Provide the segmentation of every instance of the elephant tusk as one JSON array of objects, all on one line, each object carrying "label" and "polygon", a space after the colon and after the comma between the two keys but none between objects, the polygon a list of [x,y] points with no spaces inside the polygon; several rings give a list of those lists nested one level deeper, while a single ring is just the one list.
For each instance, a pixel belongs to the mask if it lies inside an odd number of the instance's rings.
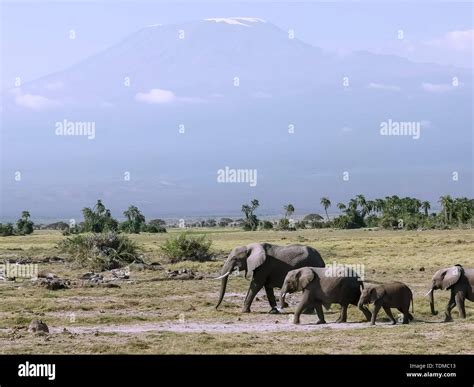
[{"label": "elephant tusk", "polygon": [[432,292],[433,292],[433,289],[430,289],[429,292],[428,292],[424,295],[427,296]]},{"label": "elephant tusk", "polygon": [[229,270],[228,272],[216,278],[213,279],[216,280],[221,279],[227,276],[231,273]]}]

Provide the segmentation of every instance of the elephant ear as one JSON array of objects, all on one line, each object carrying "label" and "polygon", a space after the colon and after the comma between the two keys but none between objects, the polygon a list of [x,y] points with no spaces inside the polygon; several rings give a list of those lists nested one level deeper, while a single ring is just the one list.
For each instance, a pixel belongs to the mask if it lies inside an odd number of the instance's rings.
[{"label": "elephant ear", "polygon": [[249,254],[247,258],[247,271],[253,275],[253,271],[264,263],[266,258],[266,254],[265,250],[262,245],[263,244],[258,243],[254,243],[247,246],[247,250]]},{"label": "elephant ear", "polygon": [[381,286],[374,286],[370,291],[370,298],[371,302],[374,302],[382,298],[385,294],[385,289]]},{"label": "elephant ear", "polygon": [[444,272],[444,276],[442,281],[442,285],[443,289],[447,289],[449,288],[458,282],[462,273],[462,269],[458,266],[454,266],[449,268]]},{"label": "elephant ear", "polygon": [[313,271],[309,268],[301,268],[297,275],[298,285],[298,290],[304,290],[310,283],[314,279],[315,275]]}]

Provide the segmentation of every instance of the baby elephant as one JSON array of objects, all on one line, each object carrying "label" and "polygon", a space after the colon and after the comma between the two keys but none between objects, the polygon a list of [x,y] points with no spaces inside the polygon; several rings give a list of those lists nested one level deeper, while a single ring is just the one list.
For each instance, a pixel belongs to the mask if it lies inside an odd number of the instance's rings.
[{"label": "baby elephant", "polygon": [[392,324],[396,324],[396,320],[392,314],[391,308],[396,308],[403,313],[403,324],[408,324],[410,320],[413,320],[413,316],[409,313],[410,301],[412,304],[412,313],[413,311],[413,297],[412,292],[408,286],[400,282],[392,282],[379,285],[367,287],[363,289],[359,300],[358,306],[360,307],[374,302],[374,308],[370,324],[375,325],[375,320],[380,309],[382,307],[392,322]]}]

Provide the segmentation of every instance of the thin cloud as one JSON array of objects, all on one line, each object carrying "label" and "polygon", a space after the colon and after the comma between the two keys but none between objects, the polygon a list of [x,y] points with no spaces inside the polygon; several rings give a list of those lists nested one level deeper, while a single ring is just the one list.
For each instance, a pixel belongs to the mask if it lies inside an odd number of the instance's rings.
[{"label": "thin cloud", "polygon": [[423,42],[427,45],[441,47],[451,50],[456,51],[470,52],[472,50],[474,42],[474,29],[467,30],[459,30],[451,31],[447,33],[441,38],[425,42]]},{"label": "thin cloud", "polygon": [[135,98],[137,101],[152,104],[163,104],[173,102],[177,100],[176,96],[172,91],[160,89],[152,89],[147,92],[140,92],[135,95]]},{"label": "thin cloud", "polygon": [[15,95],[15,105],[36,111],[40,111],[56,107],[60,105],[58,101],[45,97],[45,96],[26,93],[22,93],[21,89],[17,88],[12,90]]},{"label": "thin cloud", "polygon": [[206,101],[200,98],[190,97],[180,97],[176,96],[173,92],[169,90],[157,89],[152,89],[147,92],[140,92],[135,95],[135,100],[146,103],[151,104],[166,104],[174,102],[180,102],[199,103]]},{"label": "thin cloud", "polygon": [[435,93],[441,93],[453,91],[454,87],[452,84],[442,84],[426,83],[422,83],[422,86],[423,90],[428,92]]},{"label": "thin cloud", "polygon": [[383,90],[390,91],[398,92],[401,91],[401,88],[397,86],[393,85],[389,85],[376,83],[369,83],[368,88],[373,89]]}]

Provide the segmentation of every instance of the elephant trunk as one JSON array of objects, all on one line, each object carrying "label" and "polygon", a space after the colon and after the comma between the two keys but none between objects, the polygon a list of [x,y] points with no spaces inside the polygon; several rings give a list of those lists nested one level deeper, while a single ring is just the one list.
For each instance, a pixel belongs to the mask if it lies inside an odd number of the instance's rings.
[{"label": "elephant trunk", "polygon": [[433,287],[430,292],[430,305],[431,313],[432,315],[436,315],[439,313],[435,310],[434,301],[434,292],[435,288]]},{"label": "elephant trunk", "polygon": [[226,263],[223,268],[221,277],[219,278],[222,278],[221,281],[220,293],[218,302],[215,308],[217,309],[221,303],[223,299],[225,293],[228,280],[229,276],[232,271],[232,266]]}]

